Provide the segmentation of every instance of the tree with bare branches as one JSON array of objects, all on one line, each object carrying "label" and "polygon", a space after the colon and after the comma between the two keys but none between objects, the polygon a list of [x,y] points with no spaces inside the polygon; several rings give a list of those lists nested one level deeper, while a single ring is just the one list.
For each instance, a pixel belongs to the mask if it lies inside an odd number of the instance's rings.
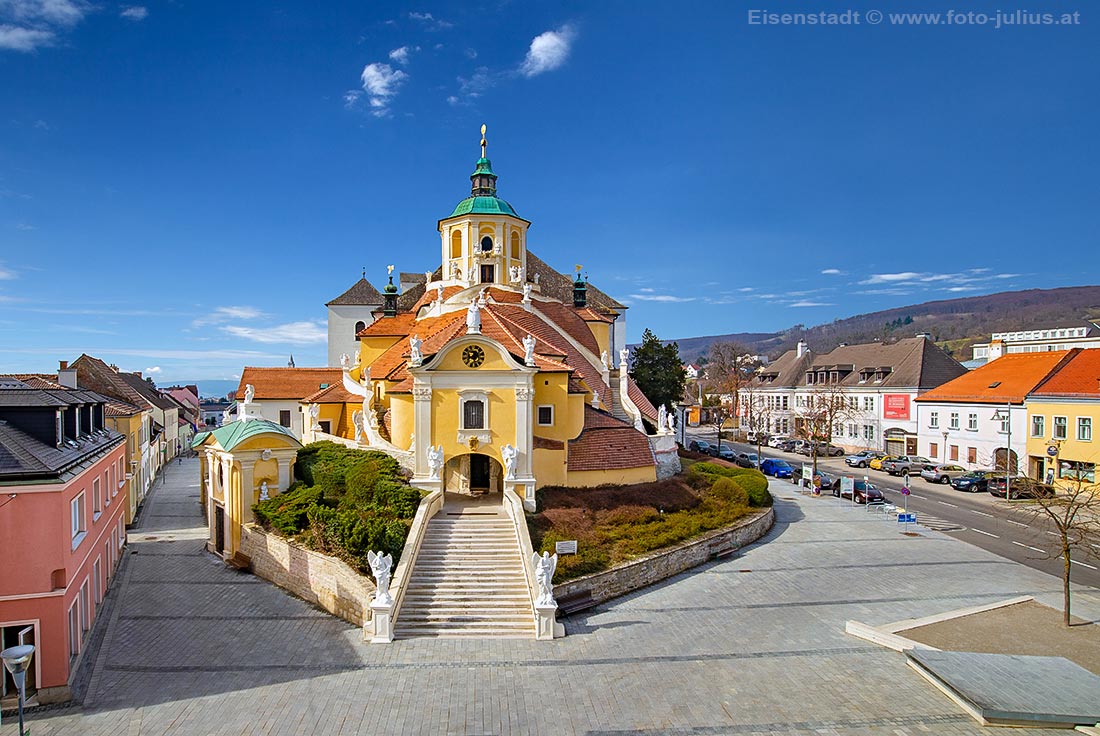
[{"label": "tree with bare branches", "polygon": [[733,417],[741,417],[740,398],[742,392],[752,379],[759,362],[744,345],[736,342],[720,342],[710,346],[706,366],[706,376],[716,392],[722,394],[728,394],[731,398],[731,411]]},{"label": "tree with bare branches", "polygon": [[[1012,478],[1010,484],[1025,483],[1035,488],[1034,499],[1024,508],[1038,520],[1047,521],[1053,528],[1054,536],[1044,535],[1040,542],[1050,557],[1062,559],[1063,605],[1063,622],[1066,627],[1071,626],[1071,574],[1074,555],[1098,558],[1093,545],[1100,542],[1100,487],[1080,469],[1069,475],[1062,475],[1069,482],[1056,487],[1042,484],[1027,478]],[[1006,489],[1006,500],[1012,496],[1013,490]]]},{"label": "tree with bare branches", "polygon": [[858,413],[849,401],[849,394],[841,385],[832,383],[818,383],[808,392],[801,395],[801,406],[795,405],[795,422],[801,429],[803,435],[811,444],[811,455],[814,475],[817,473],[819,443],[832,443],[834,428],[840,424],[855,418]]}]

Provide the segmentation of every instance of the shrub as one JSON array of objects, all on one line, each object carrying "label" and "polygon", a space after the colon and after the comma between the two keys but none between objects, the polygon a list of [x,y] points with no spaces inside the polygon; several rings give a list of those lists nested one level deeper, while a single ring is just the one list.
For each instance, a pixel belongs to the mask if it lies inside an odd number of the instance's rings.
[{"label": "shrub", "polygon": [[325,504],[321,489],[296,484],[285,492],[255,504],[252,509],[255,517],[260,525],[288,536],[296,534],[306,526],[309,509]]},{"label": "shrub", "polygon": [[749,495],[742,485],[732,478],[726,477],[719,477],[710,488],[710,494],[725,503],[747,506],[749,502]]}]

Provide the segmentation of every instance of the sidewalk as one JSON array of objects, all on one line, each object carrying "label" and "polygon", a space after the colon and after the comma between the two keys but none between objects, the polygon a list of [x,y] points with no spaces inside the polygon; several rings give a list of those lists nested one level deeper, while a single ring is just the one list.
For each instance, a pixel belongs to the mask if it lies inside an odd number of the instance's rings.
[{"label": "sidewalk", "polygon": [[[775,482],[777,524],[764,540],[730,557],[564,620],[570,636],[551,642],[520,640],[401,640],[385,646],[363,644],[360,632],[249,575],[232,571],[202,551],[203,528],[197,513],[197,464],[192,460],[157,487],[141,529],[132,534],[133,554],[83,712],[36,714],[31,727],[36,736],[55,734],[553,734],[819,733],[837,735],[988,734],[906,665],[904,656],[844,634],[844,621],[888,622],[1029,594],[1049,603],[1058,599],[1060,581],[929,530],[903,537],[896,522],[831,497],[799,497],[789,482]],[[1075,608],[1084,617],[1100,617],[1100,593],[1081,591]],[[1022,729],[1018,735],[1060,732]],[[14,733],[6,722],[0,734]]]}]

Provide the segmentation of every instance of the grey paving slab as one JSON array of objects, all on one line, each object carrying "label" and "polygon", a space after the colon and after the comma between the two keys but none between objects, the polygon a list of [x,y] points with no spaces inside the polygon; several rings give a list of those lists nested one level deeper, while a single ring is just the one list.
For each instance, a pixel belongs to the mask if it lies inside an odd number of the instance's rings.
[{"label": "grey paving slab", "polygon": [[[735,555],[564,620],[570,636],[549,643],[529,640],[400,640],[386,646],[365,644],[359,631],[250,576],[227,569],[202,550],[201,518],[186,511],[198,498],[197,467],[188,463],[170,469],[166,482],[157,486],[140,528],[131,535],[132,553],[84,708],[33,715],[35,736],[84,734],[376,734],[813,734],[858,735],[976,734],[985,732],[962,710],[909,667],[904,656],[843,634],[846,619],[883,623],[1029,594],[1056,604],[1060,581],[931,531],[907,538],[882,517],[835,501],[797,496],[789,483],[773,484],[778,522],[767,538]],[[1100,594],[1079,590],[1074,608],[1084,616],[1100,618]],[[1018,734],[1056,733],[1023,728]]]},{"label": "grey paving slab", "polygon": [[1100,720],[1100,677],[1064,657],[1054,657],[925,650],[910,650],[906,655],[938,681],[972,705],[982,717],[992,722],[1020,722],[1041,725],[1056,724],[1096,725]]}]

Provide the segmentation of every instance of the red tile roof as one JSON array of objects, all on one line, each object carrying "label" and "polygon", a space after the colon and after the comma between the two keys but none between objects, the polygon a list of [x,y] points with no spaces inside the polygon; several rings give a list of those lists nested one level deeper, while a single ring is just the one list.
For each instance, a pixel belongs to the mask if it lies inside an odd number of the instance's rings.
[{"label": "red tile roof", "polygon": [[586,428],[577,439],[568,443],[568,471],[599,470],[653,466],[655,462],[649,442],[646,436],[629,426],[619,426],[602,428]]},{"label": "red tile roof", "polygon": [[254,387],[256,399],[274,400],[278,399],[293,400],[300,400],[319,391],[323,384],[330,386],[342,382],[342,370],[338,368],[331,368],[245,367],[237,392],[238,397],[244,397],[246,385],[250,384]]},{"label": "red tile roof", "polygon": [[1031,393],[1037,396],[1056,396],[1100,398],[1100,349],[1084,349],[1074,355],[1058,370]]},{"label": "red tile roof", "polygon": [[342,380],[301,399],[302,403],[349,404],[358,404],[362,402],[363,397],[349,392],[344,386]]},{"label": "red tile roof", "polygon": [[999,404],[1010,403],[1022,403],[1026,396],[1076,351],[1055,351],[1040,353],[1015,353],[1007,354],[961,376],[939,386],[917,397],[916,402],[954,402]]}]

